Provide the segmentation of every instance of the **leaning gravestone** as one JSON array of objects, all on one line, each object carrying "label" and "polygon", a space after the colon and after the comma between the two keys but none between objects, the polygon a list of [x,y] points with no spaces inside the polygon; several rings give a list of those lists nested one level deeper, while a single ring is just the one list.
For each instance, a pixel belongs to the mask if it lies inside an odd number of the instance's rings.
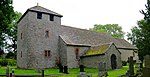
[{"label": "leaning gravestone", "polygon": [[150,77],[150,55],[146,55],[144,58],[145,60],[144,64],[145,62],[145,67],[143,69],[143,77]]}]

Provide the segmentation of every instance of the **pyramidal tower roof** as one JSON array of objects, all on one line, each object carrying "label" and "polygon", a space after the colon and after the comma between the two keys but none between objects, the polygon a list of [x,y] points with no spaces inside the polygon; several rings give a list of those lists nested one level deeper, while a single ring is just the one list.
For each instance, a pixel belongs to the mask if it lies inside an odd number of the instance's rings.
[{"label": "pyramidal tower roof", "polygon": [[52,14],[58,16],[62,17],[62,15],[58,13],[57,13],[45,8],[38,5],[33,7],[32,7],[27,10],[32,11],[36,11],[46,13]]},{"label": "pyramidal tower roof", "polygon": [[18,24],[22,19],[29,11],[36,12],[41,12],[47,14],[51,14],[55,16],[62,17],[64,17],[60,14],[45,8],[38,5],[27,9],[27,11],[22,15],[23,16],[19,19]]}]

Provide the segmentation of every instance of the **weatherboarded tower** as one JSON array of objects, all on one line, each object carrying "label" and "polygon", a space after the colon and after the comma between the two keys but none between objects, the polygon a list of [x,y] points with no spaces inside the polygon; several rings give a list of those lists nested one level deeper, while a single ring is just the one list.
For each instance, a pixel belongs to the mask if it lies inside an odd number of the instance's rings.
[{"label": "weatherboarded tower", "polygon": [[17,66],[21,68],[30,69],[40,68],[38,69],[54,67],[56,66],[56,62],[58,58],[58,42],[59,28],[61,25],[61,19],[62,15],[59,14],[50,10],[44,8],[40,6],[35,6],[31,8],[30,8],[26,11],[18,22],[18,26],[17,41],[18,42],[17,47]]}]

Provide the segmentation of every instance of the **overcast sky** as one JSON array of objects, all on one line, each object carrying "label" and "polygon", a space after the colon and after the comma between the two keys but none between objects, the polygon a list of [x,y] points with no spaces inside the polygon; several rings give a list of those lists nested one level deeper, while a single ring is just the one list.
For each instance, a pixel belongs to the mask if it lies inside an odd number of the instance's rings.
[{"label": "overcast sky", "polygon": [[143,18],[143,15],[138,11],[144,9],[145,9],[145,5],[147,0],[13,0],[13,2],[14,10],[22,13],[22,14],[29,8],[37,5],[38,2],[40,6],[41,6],[56,12],[63,15],[62,20],[62,25],[72,26],[75,27],[79,28],[86,29],[92,28],[94,24],[119,24],[119,26],[122,26],[124,32],[129,32],[132,27],[136,25],[137,20],[139,20]]}]

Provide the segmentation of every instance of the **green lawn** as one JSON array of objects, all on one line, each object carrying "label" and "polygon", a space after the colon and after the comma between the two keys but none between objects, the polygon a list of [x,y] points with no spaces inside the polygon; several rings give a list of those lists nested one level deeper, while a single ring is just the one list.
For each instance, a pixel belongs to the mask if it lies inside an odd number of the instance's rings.
[{"label": "green lawn", "polygon": [[[55,68],[51,69],[45,69],[44,73],[45,71],[45,74],[55,74],[55,76],[60,77],[76,77],[79,73],[80,75],[79,68],[75,69],[69,69],[69,74],[65,74],[61,73],[58,72],[58,69],[53,69]],[[125,66],[120,69],[112,70],[108,71],[108,75],[110,75],[107,77],[117,77],[123,74],[125,74],[128,68],[129,67]],[[42,74],[40,73],[36,73],[36,71],[34,70],[27,70],[19,69],[15,67],[10,67],[10,71],[12,68],[15,68],[15,73],[13,74]],[[92,77],[97,77],[98,73],[98,69],[92,69],[94,68],[89,69],[91,68],[86,68],[85,70],[87,74],[92,74]],[[0,67],[0,74],[5,74],[6,72],[6,67]]]}]

